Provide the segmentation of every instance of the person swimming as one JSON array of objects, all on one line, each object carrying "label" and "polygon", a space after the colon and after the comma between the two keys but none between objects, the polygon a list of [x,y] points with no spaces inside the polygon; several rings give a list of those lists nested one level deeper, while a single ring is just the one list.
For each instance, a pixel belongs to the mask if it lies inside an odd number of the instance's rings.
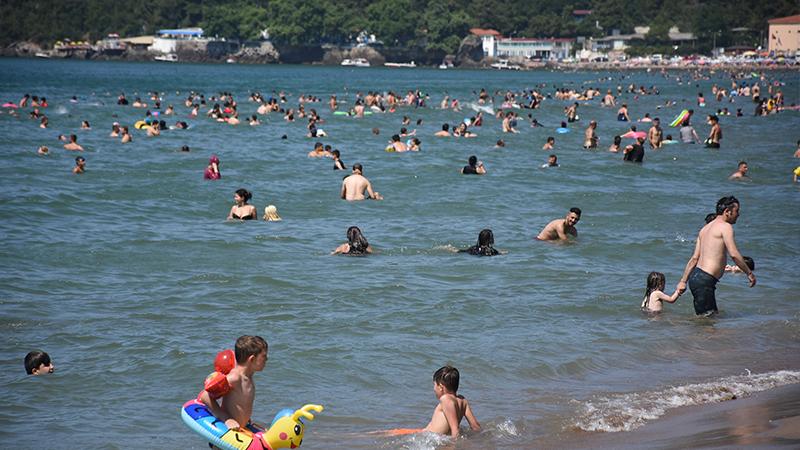
[{"label": "person swimming", "polygon": [[269,205],[265,208],[264,213],[264,220],[267,221],[280,221],[282,220],[280,216],[278,214],[276,206],[272,205]]},{"label": "person swimming", "polygon": [[363,256],[373,252],[372,248],[369,244],[367,240],[363,235],[360,229],[356,226],[352,226],[348,228],[347,233],[348,242],[340,245],[330,255],[343,254],[354,256]]},{"label": "person swimming", "polygon": [[469,253],[470,255],[481,256],[495,256],[501,253],[493,247],[494,243],[493,233],[491,229],[483,229],[479,234],[477,244],[466,249],[459,250],[459,253]]}]

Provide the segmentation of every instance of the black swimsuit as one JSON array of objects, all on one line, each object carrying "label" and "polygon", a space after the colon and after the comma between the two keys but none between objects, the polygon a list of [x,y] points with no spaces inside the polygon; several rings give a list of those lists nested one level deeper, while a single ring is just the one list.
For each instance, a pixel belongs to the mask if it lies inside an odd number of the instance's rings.
[{"label": "black swimsuit", "polygon": [[238,216],[236,213],[232,213],[232,217],[235,219],[242,220],[250,220],[254,219],[254,215],[252,214],[242,217]]}]

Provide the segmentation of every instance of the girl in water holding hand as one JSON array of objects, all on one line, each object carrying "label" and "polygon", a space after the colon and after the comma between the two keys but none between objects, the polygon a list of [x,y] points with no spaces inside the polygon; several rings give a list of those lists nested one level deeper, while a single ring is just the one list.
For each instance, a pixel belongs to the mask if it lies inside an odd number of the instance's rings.
[{"label": "girl in water holding hand", "polygon": [[334,250],[330,255],[343,254],[361,256],[374,252],[359,228],[355,226],[351,226],[347,231],[348,242],[341,245]]},{"label": "girl in water holding hand", "polygon": [[657,272],[652,272],[648,275],[645,295],[641,305],[641,309],[646,312],[659,312],[662,310],[664,301],[671,303],[675,302],[681,294],[681,293],[677,288],[671,296],[669,296],[663,292],[665,285],[665,277],[663,273]]},{"label": "girl in water holding hand", "polygon": [[234,194],[234,199],[235,203],[232,207],[226,220],[253,220],[257,219],[257,213],[256,208],[252,205],[247,204],[247,203],[253,195],[245,189],[238,189]]}]

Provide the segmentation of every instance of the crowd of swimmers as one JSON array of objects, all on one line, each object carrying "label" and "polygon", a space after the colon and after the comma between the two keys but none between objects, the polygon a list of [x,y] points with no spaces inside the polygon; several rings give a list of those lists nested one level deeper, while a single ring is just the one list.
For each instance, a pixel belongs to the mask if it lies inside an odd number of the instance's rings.
[{"label": "crowd of swimmers", "polygon": [[[745,273],[751,286],[755,285],[754,260],[740,254],[733,239],[732,226],[739,216],[739,201],[733,197],[722,197],[698,234],[695,249],[673,293],[667,294],[664,273],[652,272],[646,278],[645,294],[639,306],[648,313],[661,312],[664,303],[675,303],[688,287],[693,293],[695,314],[706,315],[717,312],[715,285],[725,272]],[[579,104],[600,98],[600,106],[616,108],[624,88],[609,89],[603,94],[598,88],[572,89],[557,87],[553,94],[544,94],[545,85],[519,92],[494,92],[502,98],[501,108],[492,114],[500,123],[500,133],[516,134],[522,117],[515,109],[537,110],[548,99],[574,102],[564,108],[565,120],[557,132],[569,132],[569,125],[580,121]],[[236,343],[236,369],[229,381],[238,394],[222,400],[202,398],[220,419],[237,426],[249,422],[252,409],[252,375],[264,368],[268,348],[265,340],[257,336],[242,336]],[[466,418],[472,430],[481,430],[465,397],[458,395],[459,371],[446,365],[433,374],[434,391],[439,401],[430,423],[423,429],[393,430],[397,433],[428,431],[457,437],[461,418]],[[288,94],[274,92],[268,98],[255,91],[248,99],[258,104],[257,111],[246,120],[250,126],[262,125],[258,115],[280,114],[285,121],[306,120],[307,138],[325,138],[328,134],[318,126],[325,122],[314,105],[323,101],[314,95],[300,95],[297,108],[288,108]],[[743,76],[733,75],[730,90],[714,84],[710,92],[716,101],[733,103],[737,97],[750,98],[755,106],[754,114],[758,117],[797,107],[785,105],[779,82],[768,83],[763,75],[758,82],[747,82]],[[624,161],[643,162],[645,145],[654,151],[677,141],[663,132],[659,118],[647,112],[636,122],[650,125],[647,132],[639,132],[634,124],[626,135],[615,135],[608,151],[622,153]],[[352,106],[344,112],[350,118],[360,118],[369,113],[394,113],[401,107],[426,108],[431,96],[419,90],[410,90],[405,94],[370,92],[357,94]],[[239,106],[231,93],[224,92],[207,99],[204,94],[190,92],[183,104],[194,119],[205,106],[207,119],[230,125],[239,125]],[[158,137],[163,130],[189,128],[190,124],[180,120],[170,127],[162,117],[176,115],[173,104],[162,109],[160,93],[151,92],[152,109],[138,96],[130,106],[145,109],[145,118],[136,128],[146,129],[148,137]],[[484,126],[484,112],[491,113],[494,97],[481,88],[473,105],[477,114],[452,126],[445,122],[433,137],[476,137],[475,128]],[[340,197],[348,201],[383,198],[364,175],[363,165],[355,162],[341,184]],[[573,206],[564,217],[549,221],[535,238],[542,241],[564,241],[578,237],[577,224],[581,218],[581,209]],[[347,240],[332,251],[333,255],[363,256],[375,252],[359,226],[350,226],[346,232]],[[408,130],[412,120],[405,115],[399,132],[392,135],[385,150],[395,152],[420,151],[422,143],[415,130]],[[258,209],[251,203],[252,193],[243,188],[235,191],[227,220],[258,220]],[[46,98],[26,94],[8,113],[17,116],[17,108],[32,108],[29,117],[38,121],[42,129],[51,125],[43,111],[49,106]],[[472,255],[490,257],[506,253],[495,248],[494,234],[490,228],[479,231],[476,244],[457,251]],[[25,356],[26,373],[33,375],[53,373],[54,366],[48,354],[37,350]],[[704,142],[707,148],[720,148],[723,135],[718,116],[730,115],[726,106],[705,117],[710,129]],[[334,170],[349,170],[341,158],[341,151],[317,141],[308,158],[332,158]],[[700,137],[690,123],[695,110],[689,110],[681,122],[678,137],[681,143],[700,143]],[[599,147],[598,122],[591,119],[584,131],[583,149],[593,150]],[[460,172],[466,175],[483,175],[487,173],[484,163],[472,154]],[[219,158],[212,154],[203,175],[208,181],[222,178]],[[114,121],[110,136],[126,144],[134,141],[128,127]],[[76,134],[58,136],[66,151],[84,152]],[[659,88],[630,85],[624,91],[635,96],[660,95]],[[729,179],[748,179],[748,163],[741,160]],[[461,111],[462,103],[446,94],[439,108]],[[633,122],[628,104],[624,101],[617,110],[617,121]],[[265,221],[281,221],[276,205],[265,206],[263,217]],[[86,158],[77,156],[72,173],[85,173]],[[342,103],[332,94],[327,105],[332,113],[339,111]],[[554,136],[548,136],[542,150],[554,151],[556,143]],[[558,157],[553,152],[542,167],[558,167]],[[706,76],[697,71],[684,80],[688,84]],[[527,114],[531,128],[544,126],[531,114]],[[702,91],[697,97],[697,107],[705,107],[707,103]],[[123,106],[131,103],[121,93],[116,103]],[[50,150],[42,144],[36,152],[47,156]],[[623,136],[634,138],[634,143],[622,146]],[[762,96],[760,84],[768,85],[766,97]],[[92,129],[88,121],[82,121],[80,129]],[[799,166],[793,171],[795,183],[800,175]],[[505,141],[499,138],[495,148],[505,147]],[[793,157],[800,158],[799,140]],[[736,116],[742,116],[742,108],[737,108]],[[667,101],[664,106],[674,106],[675,102]],[[726,264],[729,256],[735,265]],[[180,151],[190,151],[185,144]]]}]

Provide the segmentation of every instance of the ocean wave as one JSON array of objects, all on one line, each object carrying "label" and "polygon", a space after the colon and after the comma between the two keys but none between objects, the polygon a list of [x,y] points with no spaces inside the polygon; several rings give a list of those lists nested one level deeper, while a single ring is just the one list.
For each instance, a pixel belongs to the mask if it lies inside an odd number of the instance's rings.
[{"label": "ocean wave", "polygon": [[680,407],[715,403],[731,400],[784,385],[800,383],[800,371],[781,370],[781,371],[725,377],[712,382],[674,386],[655,391],[614,395],[586,402],[580,408],[578,417],[573,425],[582,430],[611,432],[630,431],[664,415],[668,410]]}]

